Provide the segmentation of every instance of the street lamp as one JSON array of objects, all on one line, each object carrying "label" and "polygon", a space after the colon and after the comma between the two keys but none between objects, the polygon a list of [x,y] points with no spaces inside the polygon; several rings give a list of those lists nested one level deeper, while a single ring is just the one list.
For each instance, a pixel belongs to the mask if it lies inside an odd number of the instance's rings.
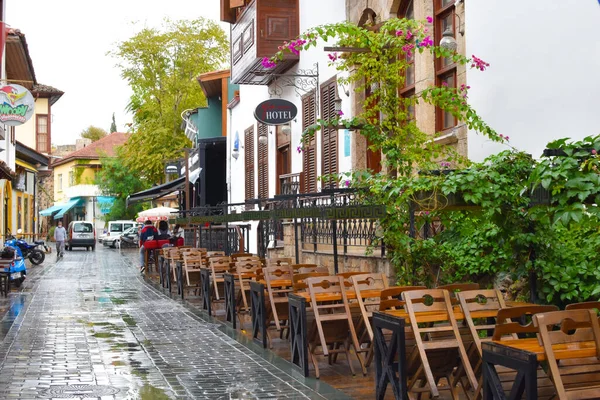
[{"label": "street lamp", "polygon": [[334,101],[334,105],[336,113],[337,114],[339,115],[340,110],[341,112],[342,103],[342,99],[338,96],[336,94],[336,97]]},{"label": "street lamp", "polygon": [[288,123],[284,125],[283,125],[281,129],[281,132],[286,135],[289,135],[291,132],[291,125],[292,124]]},{"label": "street lamp", "polygon": [[449,26],[443,33],[442,35],[442,39],[440,41],[440,46],[443,48],[454,52],[457,48],[457,43],[453,35],[452,31]]},{"label": "street lamp", "polygon": [[259,144],[264,145],[266,145],[268,143],[268,139],[267,135],[261,134],[258,139]]}]

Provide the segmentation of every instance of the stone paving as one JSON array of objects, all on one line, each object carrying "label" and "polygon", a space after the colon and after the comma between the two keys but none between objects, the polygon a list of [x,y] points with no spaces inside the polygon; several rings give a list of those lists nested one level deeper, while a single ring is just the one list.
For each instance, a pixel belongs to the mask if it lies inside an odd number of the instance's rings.
[{"label": "stone paving", "polygon": [[[11,293],[7,303],[8,310],[0,324],[0,330],[5,336],[0,346],[0,399],[60,399],[64,398],[99,399],[303,399],[341,399],[346,397],[328,387],[288,374],[284,370],[262,358],[221,331],[221,325],[206,322],[180,303],[167,297],[144,282],[130,256],[124,258],[118,250],[98,248],[96,252],[77,251],[67,252],[64,259],[55,264],[53,253],[44,265],[33,270],[21,291]],[[320,386],[319,393],[311,389]]]}]

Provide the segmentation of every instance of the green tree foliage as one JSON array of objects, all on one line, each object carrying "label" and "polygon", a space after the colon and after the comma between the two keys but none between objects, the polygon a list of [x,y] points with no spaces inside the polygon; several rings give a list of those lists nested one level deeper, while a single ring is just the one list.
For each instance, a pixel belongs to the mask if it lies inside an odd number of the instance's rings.
[{"label": "green tree foliage", "polygon": [[125,165],[143,176],[152,182],[161,182],[164,178],[164,160],[183,157],[182,149],[191,145],[183,133],[181,114],[184,110],[197,108],[206,104],[206,100],[195,79],[199,74],[216,70],[222,68],[229,53],[229,46],[226,34],[215,22],[200,18],[192,21],[173,21],[166,19],[160,29],[145,28],[126,41],[119,43],[117,49],[110,54],[117,58],[122,77],[129,83],[133,93],[130,99],[129,108],[134,115],[132,135],[125,146],[123,151]]},{"label": "green tree foliage", "polygon": [[112,116],[112,120],[110,128],[110,132],[113,133],[113,132],[117,132],[117,127],[115,119],[115,113],[113,112]]},{"label": "green tree foliage", "polygon": [[107,134],[107,133],[104,129],[90,125],[89,127],[82,131],[80,135],[81,137],[87,139],[91,139],[93,143],[94,142],[103,138],[108,135]]},{"label": "green tree foliage", "polygon": [[117,157],[113,158],[101,158],[102,168],[96,176],[96,182],[104,195],[116,196],[116,199],[111,209],[110,213],[106,215],[107,220],[124,219],[131,219],[142,209],[140,204],[126,207],[126,200],[128,196],[132,194],[150,187],[145,181],[141,179],[139,174],[129,169],[124,163],[122,153],[122,147],[117,152]]}]

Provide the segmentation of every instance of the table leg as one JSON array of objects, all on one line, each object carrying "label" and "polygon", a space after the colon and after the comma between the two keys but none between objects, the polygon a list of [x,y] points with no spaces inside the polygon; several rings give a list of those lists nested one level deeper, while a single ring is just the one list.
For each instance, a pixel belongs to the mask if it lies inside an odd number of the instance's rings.
[{"label": "table leg", "polygon": [[[501,345],[497,343],[491,343],[483,342],[482,347],[483,393],[484,399],[502,400],[507,399],[511,400],[521,399],[524,393],[527,400],[533,400],[538,398],[537,389],[537,370],[538,364],[536,355],[533,353]],[[500,379],[494,365],[500,365],[518,371],[514,380],[508,397],[505,396]]]},{"label": "table leg", "polygon": [[302,297],[291,294],[288,296],[289,308],[289,321],[291,352],[291,362],[300,368],[305,377],[309,375],[308,366],[307,322],[306,307],[306,300]]},{"label": "table leg", "polygon": [[159,276],[159,283],[164,289],[164,283],[165,283],[163,275],[164,258],[163,256],[159,256],[158,268]]},{"label": "table leg", "polygon": [[[263,348],[267,348],[267,336],[266,315],[265,292],[265,285],[258,282],[251,281],[250,284],[252,320],[252,336],[254,340],[262,344]],[[259,332],[261,336],[261,340],[258,340]]]},{"label": "table leg", "polygon": [[185,286],[183,282],[183,262],[179,261],[176,262],[177,268],[177,274],[178,278],[177,280],[178,288],[178,292],[181,296],[182,300],[184,299],[184,288]]},{"label": "table leg", "polygon": [[224,276],[225,300],[226,321],[232,324],[233,329],[236,329],[236,310],[235,287],[235,276],[227,272]]},{"label": "table leg", "polygon": [[207,311],[210,316],[211,314],[211,297],[210,292],[211,294],[210,285],[210,270],[206,268],[202,268],[200,272],[201,276],[202,296],[202,309]]},{"label": "table leg", "polygon": [[160,255],[161,251],[161,249],[155,249],[154,252],[155,270],[156,271],[158,271],[158,259]]},{"label": "table leg", "polygon": [[[391,385],[395,399],[404,399],[408,398],[406,367],[405,321],[403,318],[398,318],[384,313],[374,312],[373,317],[374,349],[374,354],[376,369],[375,377],[376,389],[376,400],[384,399],[388,384]],[[386,341],[384,330],[392,332],[390,340]]]},{"label": "table leg", "polygon": [[148,275],[149,263],[149,251],[148,249],[144,249],[144,266],[146,267],[145,270],[145,274]]},{"label": "table leg", "polygon": [[168,259],[166,265],[166,276],[165,274],[166,282],[166,286],[170,294],[171,290],[172,283],[171,280],[171,261],[172,260]]}]

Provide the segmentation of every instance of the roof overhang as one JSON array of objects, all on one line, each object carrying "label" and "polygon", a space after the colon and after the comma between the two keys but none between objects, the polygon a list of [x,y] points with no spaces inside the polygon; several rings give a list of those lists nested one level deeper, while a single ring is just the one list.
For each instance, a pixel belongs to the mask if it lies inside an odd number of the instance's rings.
[{"label": "roof overhang", "polygon": [[49,158],[42,154],[17,141],[16,144],[16,158],[26,162],[30,164],[35,165],[39,164],[43,166],[49,166]]},{"label": "roof overhang", "polygon": [[158,185],[146,190],[131,195],[126,199],[127,206],[137,203],[147,201],[151,201],[165,196],[170,194],[175,191],[181,188],[185,185],[185,177],[181,177],[179,178],[161,185]]},{"label": "roof overhang", "polygon": [[230,77],[231,73],[229,69],[223,70],[210,72],[199,75],[197,79],[204,93],[206,98],[218,96],[222,96],[222,80]]},{"label": "roof overhang", "polygon": [[25,35],[18,30],[14,29],[10,29],[6,39],[6,75],[9,83],[15,83],[23,86],[31,90],[37,82],[33,65],[29,52]]}]

